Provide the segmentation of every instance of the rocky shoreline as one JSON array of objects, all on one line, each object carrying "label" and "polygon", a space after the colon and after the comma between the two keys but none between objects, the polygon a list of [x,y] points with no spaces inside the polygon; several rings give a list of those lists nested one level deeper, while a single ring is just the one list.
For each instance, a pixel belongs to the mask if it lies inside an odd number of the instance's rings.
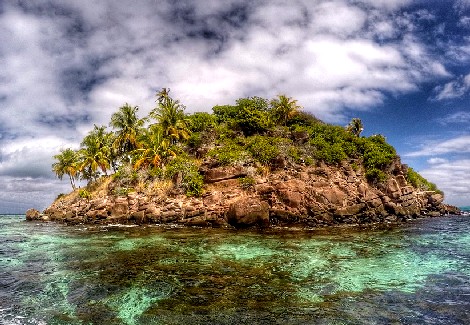
[{"label": "rocky shoreline", "polygon": [[[25,219],[62,222],[69,224],[173,224],[202,227],[233,227],[237,228],[282,226],[309,227],[318,227],[340,225],[356,225],[400,222],[425,217],[436,217],[449,214],[460,214],[460,209],[443,203],[444,195],[430,191],[421,191],[411,186],[405,178],[407,167],[397,159],[388,169],[389,179],[381,184],[371,184],[367,182],[362,167],[353,168],[356,164],[352,161],[343,163],[338,166],[329,166],[322,164],[315,166],[300,166],[293,168],[282,165],[274,171],[261,176],[252,172],[253,167],[233,166],[220,167],[201,166],[200,172],[205,176],[205,191],[201,197],[189,197],[175,191],[160,195],[150,195],[133,191],[125,195],[110,195],[113,184],[111,177],[101,179],[101,185],[87,197],[81,197],[78,190],[58,199],[41,213],[33,208],[27,211]],[[250,182],[246,182],[247,176],[251,177]]]}]

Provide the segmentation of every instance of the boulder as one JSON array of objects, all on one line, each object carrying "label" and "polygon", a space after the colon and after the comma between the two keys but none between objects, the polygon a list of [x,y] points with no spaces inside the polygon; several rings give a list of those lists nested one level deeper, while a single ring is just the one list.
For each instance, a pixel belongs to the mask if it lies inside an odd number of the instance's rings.
[{"label": "boulder", "polygon": [[41,216],[40,212],[38,210],[34,209],[28,209],[26,212],[26,219],[27,221],[40,220]]},{"label": "boulder", "polygon": [[263,201],[261,201],[255,198],[249,199],[242,199],[235,202],[231,204],[227,213],[228,223],[238,228],[256,226],[266,227],[269,226],[269,204]]}]

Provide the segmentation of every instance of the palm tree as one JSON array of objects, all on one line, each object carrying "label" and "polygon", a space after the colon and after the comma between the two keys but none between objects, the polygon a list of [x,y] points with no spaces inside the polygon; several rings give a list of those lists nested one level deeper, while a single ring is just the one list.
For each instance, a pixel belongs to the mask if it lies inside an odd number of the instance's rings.
[{"label": "palm tree", "polygon": [[58,161],[52,164],[52,169],[61,181],[64,174],[68,174],[70,181],[73,190],[77,189],[76,188],[75,183],[75,179],[79,172],[79,157],[77,152],[69,148],[61,150],[60,154],[53,156]]},{"label": "palm tree", "polygon": [[277,99],[273,99],[271,102],[271,110],[274,121],[277,123],[285,126],[288,120],[296,114],[301,108],[296,102],[298,101],[284,95],[279,95]]},{"label": "palm tree", "polygon": [[359,137],[364,128],[363,129],[363,124],[360,118],[353,118],[349,124],[346,128],[347,131],[356,136]]},{"label": "palm tree", "polygon": [[99,127],[95,125],[93,130],[84,138],[81,144],[80,157],[81,162],[80,167],[85,178],[88,179],[96,178],[98,175],[98,167],[107,176],[107,171],[110,167],[111,146],[109,146],[111,134],[105,131],[106,127],[104,126]]},{"label": "palm tree", "polygon": [[168,94],[169,90],[163,87],[163,90],[157,93],[157,100],[158,104],[156,108],[150,112],[150,116],[156,119],[162,130],[164,136],[170,138],[170,143],[174,144],[179,140],[183,139],[185,140],[189,138],[190,131],[189,130],[187,120],[184,112],[185,108],[184,105],[180,104],[178,100],[171,99]]},{"label": "palm tree", "polygon": [[144,119],[139,119],[137,115],[138,106],[133,107],[126,103],[125,105],[120,107],[118,111],[112,115],[110,125],[116,130],[116,137],[113,145],[115,149],[117,149],[120,155],[130,152],[138,148],[138,139],[145,121]]},{"label": "palm tree", "polygon": [[146,167],[150,166],[157,167],[161,167],[163,163],[164,159],[170,156],[176,156],[175,152],[171,149],[169,140],[163,136],[162,129],[156,125],[152,125],[149,129],[146,129],[140,138],[141,144],[141,148],[135,150],[136,156],[137,157],[133,168],[138,169],[141,167]]}]

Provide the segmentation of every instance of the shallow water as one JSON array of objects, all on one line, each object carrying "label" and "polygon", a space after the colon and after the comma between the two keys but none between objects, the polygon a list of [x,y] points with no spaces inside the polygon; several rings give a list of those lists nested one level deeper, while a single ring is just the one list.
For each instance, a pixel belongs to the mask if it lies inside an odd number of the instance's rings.
[{"label": "shallow water", "polygon": [[470,324],[470,217],[458,217],[421,220],[400,227],[364,230],[352,229],[332,229],[312,231],[275,230],[262,232],[213,229],[194,229],[147,227],[66,226],[50,223],[23,222],[24,216],[0,216],[0,324]]}]

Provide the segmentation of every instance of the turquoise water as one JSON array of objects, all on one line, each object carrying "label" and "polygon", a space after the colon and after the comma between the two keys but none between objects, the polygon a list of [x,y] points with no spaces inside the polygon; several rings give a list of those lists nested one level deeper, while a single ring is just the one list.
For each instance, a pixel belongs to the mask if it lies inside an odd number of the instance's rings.
[{"label": "turquoise water", "polygon": [[470,217],[458,217],[421,220],[395,228],[369,229],[332,229],[312,231],[239,231],[215,229],[195,229],[144,227],[67,226],[50,223],[26,223],[23,216],[1,216],[0,221],[0,324],[470,324]]}]

